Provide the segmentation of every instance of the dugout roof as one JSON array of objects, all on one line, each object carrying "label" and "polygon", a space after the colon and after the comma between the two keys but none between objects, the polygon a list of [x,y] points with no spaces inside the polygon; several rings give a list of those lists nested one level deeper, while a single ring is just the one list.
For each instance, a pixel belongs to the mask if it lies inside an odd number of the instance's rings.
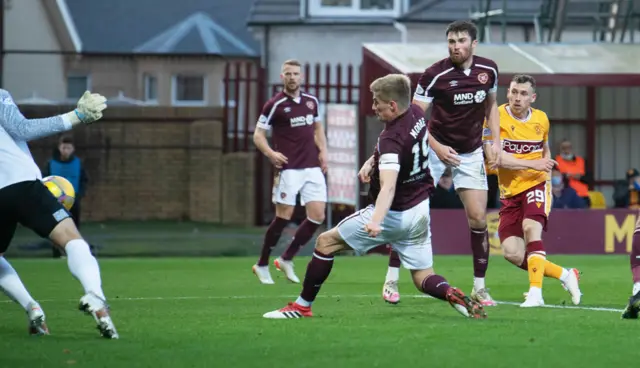
[{"label": "dugout roof", "polygon": [[[501,74],[514,74],[518,73],[535,74],[637,74],[639,69],[638,64],[640,57],[640,48],[635,45],[620,44],[481,44],[476,49],[477,54],[493,59],[499,66]],[[409,74],[422,73],[426,67],[448,55],[446,43],[368,43],[363,45],[364,49],[402,73]]]}]

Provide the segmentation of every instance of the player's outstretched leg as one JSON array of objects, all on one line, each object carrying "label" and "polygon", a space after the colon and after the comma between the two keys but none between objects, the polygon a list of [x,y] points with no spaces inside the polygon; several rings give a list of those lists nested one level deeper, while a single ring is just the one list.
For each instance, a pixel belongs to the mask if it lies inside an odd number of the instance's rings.
[{"label": "player's outstretched leg", "polygon": [[62,245],[67,255],[67,259],[68,267],[71,273],[81,284],[86,294],[80,300],[79,309],[93,316],[97,323],[99,331],[103,337],[113,339],[120,338],[111,319],[109,307],[106,302],[106,298],[102,290],[100,270],[96,258],[91,254],[89,245],[80,235],[71,218],[67,218],[58,224],[50,234],[50,239],[58,245]]},{"label": "player's outstretched leg", "polygon": [[640,214],[636,224],[636,228],[634,232],[632,249],[630,257],[630,262],[634,285],[633,284],[632,295],[622,315],[622,318],[627,319],[637,319],[640,313]]},{"label": "player's outstretched leg", "polygon": [[391,250],[389,257],[388,269],[383,287],[382,296],[385,301],[391,304],[397,304],[400,300],[400,296],[398,287],[399,277],[399,271],[401,262],[398,254],[395,250]]},{"label": "player's outstretched leg", "polygon": [[49,330],[45,322],[45,315],[41,307],[32,297],[26,289],[16,271],[4,257],[0,254],[0,287],[7,296],[19,304],[25,309],[28,319],[28,325],[29,333],[33,335],[49,335]]},{"label": "player's outstretched leg", "polygon": [[411,270],[414,283],[418,289],[426,294],[438,299],[449,302],[452,307],[461,314],[466,317],[473,318],[486,318],[487,315],[481,304],[465,295],[460,289],[451,286],[443,276],[435,274],[432,268],[424,270]]},{"label": "player's outstretched leg", "polygon": [[295,302],[291,302],[283,308],[263,314],[263,317],[271,319],[291,319],[309,317],[313,317],[311,307],[322,285],[328,277],[332,269],[334,261],[334,254],[342,250],[347,248],[336,228],[334,228],[319,235],[316,241],[316,246],[311,260],[308,264],[303,284],[302,292]]},{"label": "player's outstretched leg", "polygon": [[294,257],[301,248],[308,243],[313,236],[315,232],[322,223],[323,219],[314,220],[308,217],[307,217],[298,228],[290,244],[283,254],[274,261],[276,269],[283,272],[289,281],[296,283],[300,283],[299,279],[295,273],[294,269],[294,265],[292,261]]},{"label": "player's outstretched leg", "polygon": [[281,236],[284,229],[290,220],[280,217],[276,215],[266,231],[259,260],[252,268],[253,272],[262,284],[275,284],[269,272],[269,258],[271,253]]}]

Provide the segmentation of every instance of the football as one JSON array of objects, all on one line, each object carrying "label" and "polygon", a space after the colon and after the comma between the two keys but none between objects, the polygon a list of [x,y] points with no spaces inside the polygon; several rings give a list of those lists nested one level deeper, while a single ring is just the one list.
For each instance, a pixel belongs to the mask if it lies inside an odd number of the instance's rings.
[{"label": "football", "polygon": [[63,177],[59,176],[49,176],[42,179],[43,183],[57,200],[61,203],[66,210],[70,210],[73,205],[75,201],[75,191],[73,186],[68,180]]}]

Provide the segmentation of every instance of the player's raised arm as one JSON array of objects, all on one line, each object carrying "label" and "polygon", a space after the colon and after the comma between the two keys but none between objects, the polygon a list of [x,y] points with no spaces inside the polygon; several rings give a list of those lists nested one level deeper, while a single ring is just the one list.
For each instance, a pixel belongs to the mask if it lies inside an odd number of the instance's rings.
[{"label": "player's raised arm", "polygon": [[25,118],[16,105],[8,91],[4,90],[0,90],[0,123],[6,132],[13,138],[20,141],[29,141],[70,130],[76,125],[82,123],[90,123],[100,119],[102,116],[102,112],[106,107],[106,99],[98,94],[92,94],[87,91],[81,98],[78,103],[77,107],[74,111],[64,114],[47,118],[33,119],[29,119]]},{"label": "player's raised arm", "polygon": [[280,153],[273,150],[270,146],[266,135],[267,131],[271,129],[271,119],[273,115],[273,111],[275,107],[271,101],[264,105],[264,106],[255,128],[253,139],[255,145],[272,163],[277,168],[282,168],[288,161],[287,157]]}]

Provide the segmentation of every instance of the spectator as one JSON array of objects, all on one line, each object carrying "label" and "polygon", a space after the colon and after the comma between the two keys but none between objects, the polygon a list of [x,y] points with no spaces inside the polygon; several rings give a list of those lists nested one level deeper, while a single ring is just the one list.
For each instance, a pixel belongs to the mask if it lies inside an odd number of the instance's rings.
[{"label": "spectator", "polygon": [[[75,149],[73,139],[68,136],[62,136],[56,149],[54,150],[52,159],[48,161],[43,170],[43,176],[54,175],[64,177],[73,185],[76,195],[75,201],[73,206],[69,211],[78,229],[80,228],[81,204],[81,200],[84,194],[87,178],[86,174],[80,159],[74,155]],[[53,257],[58,259],[61,255],[60,250],[55,245],[53,248]]]},{"label": "spectator", "polygon": [[581,198],[573,188],[569,186],[569,179],[562,174],[557,166],[553,169],[551,178],[553,202],[552,208],[557,209],[557,208],[566,209],[579,209],[586,208],[587,206],[586,202]]},{"label": "spectator", "polygon": [[560,154],[556,156],[555,160],[558,162],[559,171],[568,178],[568,186],[574,189],[578,196],[582,198],[586,205],[586,207],[590,207],[589,192],[589,184],[590,182],[588,173],[586,171],[586,167],[584,158],[574,154],[571,142],[565,138],[560,144]]},{"label": "spectator", "polygon": [[623,208],[636,209],[640,208],[640,172],[636,169],[631,169],[627,171],[626,177],[627,181],[621,181],[621,185],[617,185],[613,196],[614,198],[616,208]]},{"label": "spectator", "polygon": [[442,175],[442,176],[436,186],[435,191],[432,197],[430,206],[431,208],[446,209],[453,209],[464,208],[462,203],[455,190],[451,172],[449,168],[447,168]]}]

